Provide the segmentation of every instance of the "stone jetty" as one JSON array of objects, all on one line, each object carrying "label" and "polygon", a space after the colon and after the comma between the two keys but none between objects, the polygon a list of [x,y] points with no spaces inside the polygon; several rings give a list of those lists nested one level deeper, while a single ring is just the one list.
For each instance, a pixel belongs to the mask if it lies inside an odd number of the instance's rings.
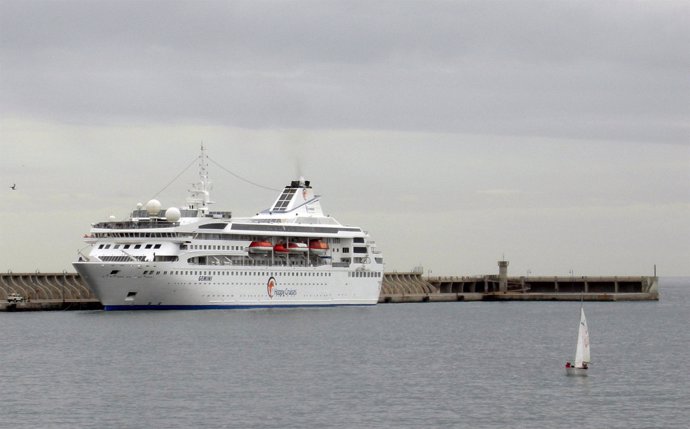
[{"label": "stone jetty", "polygon": [[[507,272],[507,261],[499,261],[499,275],[425,277],[421,271],[385,273],[379,300],[380,303],[441,302],[470,301],[634,301],[659,299],[658,277],[632,276],[582,276],[576,277],[540,276],[508,277]],[[32,273],[0,273],[0,311],[73,310],[102,308],[101,303],[77,273],[42,273],[38,272]]]}]

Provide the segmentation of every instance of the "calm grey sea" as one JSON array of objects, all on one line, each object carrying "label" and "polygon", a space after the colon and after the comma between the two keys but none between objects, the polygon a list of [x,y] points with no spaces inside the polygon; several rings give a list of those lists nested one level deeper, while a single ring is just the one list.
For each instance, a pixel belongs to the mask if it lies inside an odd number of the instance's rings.
[{"label": "calm grey sea", "polygon": [[284,428],[515,427],[533,428],[582,427],[607,428],[662,428],[687,427],[690,420],[690,279],[662,279],[660,302],[584,303],[591,332],[593,366],[589,378],[565,377],[563,363],[574,356],[580,303],[555,302],[387,304],[369,308],[139,312],[57,312],[0,314],[4,340],[0,353],[0,426],[36,428],[110,427],[117,428],[186,427]]}]

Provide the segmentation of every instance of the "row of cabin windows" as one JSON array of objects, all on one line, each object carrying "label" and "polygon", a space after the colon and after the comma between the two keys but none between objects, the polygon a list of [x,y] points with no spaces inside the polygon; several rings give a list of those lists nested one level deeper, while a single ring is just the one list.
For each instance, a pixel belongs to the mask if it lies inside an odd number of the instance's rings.
[{"label": "row of cabin windows", "polygon": [[[194,250],[223,250],[238,251],[245,250],[243,246],[210,245],[191,245],[190,248]],[[114,249],[130,249],[130,247],[134,249],[140,249],[142,246],[141,244],[122,244],[124,245],[116,244],[113,245],[109,244],[100,244],[98,249],[110,249],[111,247]],[[160,249],[162,244],[146,244],[143,245],[145,249]],[[366,247],[353,247],[353,253],[366,253]],[[349,248],[345,247],[342,250],[343,253],[349,253]],[[336,252],[338,249],[334,249]]]},{"label": "row of cabin windows", "polygon": [[[236,246],[214,245],[189,245],[190,249],[195,250],[220,250],[241,251],[245,250],[245,246]],[[354,247],[353,250],[354,253],[366,253],[366,248],[362,247]],[[343,253],[349,253],[349,248],[345,247],[342,250]],[[338,251],[338,249],[334,247],[333,251]]]},{"label": "row of cabin windows", "polygon": [[[113,249],[130,249],[131,246],[134,249],[140,249],[142,246],[142,244],[134,244],[136,245],[126,244],[122,245],[118,244],[110,245],[112,244],[100,244],[98,249],[111,249],[111,245]],[[145,249],[161,249],[161,244],[145,244]]]},{"label": "row of cabin windows", "polygon": [[[296,277],[330,277],[332,273],[320,272],[272,272],[268,273],[256,272],[245,272],[223,271],[188,271],[184,270],[182,271],[163,271],[162,275],[205,275],[209,276],[213,275],[228,276],[249,276],[251,275],[261,277],[265,277],[266,275],[273,276]],[[161,271],[148,270],[143,272],[143,275],[160,275]],[[120,270],[116,270],[110,273],[113,274]]]},{"label": "row of cabin windows", "polygon": [[[271,240],[271,237],[263,236],[240,235],[232,234],[205,233],[195,233],[193,237],[194,239],[205,240],[226,240],[241,241],[258,241]],[[321,238],[320,240],[333,244],[340,243],[340,238]],[[353,239],[355,243],[364,243],[364,238],[356,237]],[[294,239],[295,241],[306,240],[313,240],[314,238],[288,238],[292,241]],[[284,237],[273,237],[279,239],[286,238]]]},{"label": "row of cabin windows", "polygon": [[382,277],[382,273],[380,272],[349,272],[349,277],[361,278],[376,277]]},{"label": "row of cabin windows", "polygon": [[[191,233],[159,232],[109,232],[105,233],[100,232],[91,234],[96,238],[177,238],[192,237]],[[266,238],[247,235],[228,234],[208,233],[195,233],[192,238],[206,240],[225,240],[244,241],[263,240]],[[326,238],[325,241],[329,243],[340,243],[340,238]],[[364,237],[355,237],[352,242],[359,243],[364,243]]]},{"label": "row of cabin windows", "polygon": [[245,247],[243,246],[236,246],[214,245],[190,245],[189,247],[194,250],[223,250],[240,251],[245,249]]},{"label": "row of cabin windows", "polygon": [[[254,276],[265,277],[266,275],[292,277],[330,277],[332,273],[318,272],[282,272],[272,273],[250,272],[218,271],[163,271],[163,275],[210,275],[233,276]],[[378,278],[382,277],[382,272],[350,272],[348,277],[361,278],[369,278],[374,277]],[[142,275],[160,275],[162,271],[144,271]]]},{"label": "row of cabin windows", "polygon": [[111,232],[107,233],[94,233],[93,236],[97,238],[168,238],[185,237],[190,235],[188,234],[177,233],[169,232],[161,233],[141,232]]},{"label": "row of cabin windows", "polygon": [[245,241],[250,241],[254,240],[254,237],[247,235],[228,234],[208,233],[195,233],[193,237],[194,239],[207,240]]}]

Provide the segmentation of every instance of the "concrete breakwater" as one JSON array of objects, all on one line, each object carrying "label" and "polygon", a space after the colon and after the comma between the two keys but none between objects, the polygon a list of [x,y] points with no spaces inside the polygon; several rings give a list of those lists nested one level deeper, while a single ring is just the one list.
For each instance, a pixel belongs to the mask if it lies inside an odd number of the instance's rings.
[{"label": "concrete breakwater", "polygon": [[509,277],[500,275],[487,275],[467,277],[446,276],[442,277],[424,277],[421,273],[410,272],[406,273],[385,273],[379,303],[462,301],[577,301],[581,300],[592,301],[626,301],[659,300],[658,277],[632,276],[605,276],[595,277],[591,276],[571,277],[546,276],[534,277]]},{"label": "concrete breakwater", "polygon": [[602,276],[598,277],[586,276],[576,277],[540,276],[508,277],[508,261],[501,259],[498,263],[499,270],[498,275],[485,275],[469,277],[441,276],[424,278],[421,271],[402,273],[387,273],[384,277],[379,303],[462,301],[573,301],[577,300],[598,301],[618,301],[659,300],[659,286],[657,277],[634,276]]},{"label": "concrete breakwater", "polygon": [[[658,278],[654,277],[508,277],[502,270],[498,275],[488,275],[469,277],[425,277],[421,272],[385,273],[379,303],[465,301],[532,301],[573,300],[604,301],[659,300]],[[8,273],[0,274],[0,311],[62,310],[69,309],[101,309],[101,303],[77,273]]]},{"label": "concrete breakwater", "polygon": [[103,308],[95,295],[77,273],[13,273],[9,272],[0,274],[0,311],[21,311],[83,309],[98,309]]}]

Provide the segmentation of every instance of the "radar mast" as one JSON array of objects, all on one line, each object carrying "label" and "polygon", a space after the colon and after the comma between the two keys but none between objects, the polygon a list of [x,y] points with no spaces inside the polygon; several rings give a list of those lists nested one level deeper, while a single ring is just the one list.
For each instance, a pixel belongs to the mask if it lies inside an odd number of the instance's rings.
[{"label": "radar mast", "polygon": [[199,182],[192,184],[192,189],[189,190],[190,195],[187,199],[188,209],[198,211],[200,216],[206,216],[209,211],[209,205],[214,203],[210,199],[210,190],[212,189],[212,185],[208,177],[208,160],[203,143],[202,141],[201,146],[201,150],[199,158]]}]

